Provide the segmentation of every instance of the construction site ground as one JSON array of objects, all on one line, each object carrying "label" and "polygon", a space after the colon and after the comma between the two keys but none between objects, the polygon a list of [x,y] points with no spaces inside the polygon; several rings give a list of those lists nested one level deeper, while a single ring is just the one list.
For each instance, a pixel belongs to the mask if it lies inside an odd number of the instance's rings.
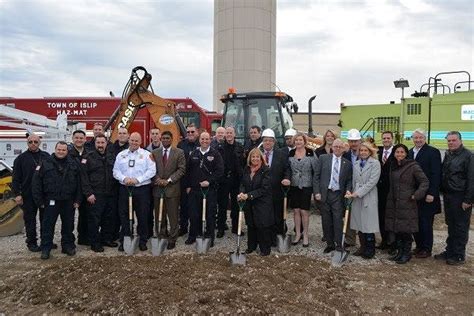
[{"label": "construction site ground", "polygon": [[[184,239],[180,237],[176,248],[158,257],[153,257],[150,251],[140,252],[133,256],[127,256],[110,247],[102,254],[93,253],[87,246],[78,246],[77,256],[69,257],[61,253],[60,249],[53,251],[51,260],[41,260],[39,254],[26,251],[23,234],[0,238],[0,313],[8,314],[77,313],[133,314],[154,313],[164,314],[191,313],[208,314],[212,313],[237,314],[273,313],[280,314],[309,313],[338,314],[374,314],[378,313],[408,315],[474,315],[474,301],[470,295],[474,290],[474,244],[469,241],[466,264],[458,266],[451,266],[433,259],[412,259],[408,264],[400,265],[388,260],[388,254],[378,251],[375,259],[366,260],[350,255],[343,267],[335,268],[331,266],[331,256],[323,253],[324,244],[321,240],[320,216],[314,212],[311,217],[310,232],[310,247],[293,246],[288,254],[280,254],[274,249],[269,257],[262,257],[255,253],[247,255],[247,266],[231,266],[228,253],[236,249],[236,237],[227,230],[225,238],[216,239],[216,244],[207,255],[197,255],[194,246],[184,245]],[[447,232],[442,213],[436,217],[434,254],[443,251]],[[59,243],[60,238],[58,222],[55,242]],[[292,220],[288,227],[293,228]]]}]

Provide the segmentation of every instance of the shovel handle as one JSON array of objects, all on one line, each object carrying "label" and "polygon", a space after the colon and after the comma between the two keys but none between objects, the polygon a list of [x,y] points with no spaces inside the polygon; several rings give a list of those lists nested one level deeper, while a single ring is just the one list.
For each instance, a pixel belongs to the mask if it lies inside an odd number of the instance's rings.
[{"label": "shovel handle", "polygon": [[238,228],[237,232],[238,236],[241,236],[242,224],[244,213],[245,212],[241,211],[239,213],[238,224]]},{"label": "shovel handle", "polygon": [[343,231],[344,235],[346,232],[349,219],[349,208],[346,208],[345,213],[344,222]]},{"label": "shovel handle", "polygon": [[287,218],[287,205],[288,203],[287,196],[285,196],[283,202],[283,219],[286,220]]},{"label": "shovel handle", "polygon": [[129,196],[128,200],[129,210],[129,220],[132,221],[133,219],[133,201],[132,196]]},{"label": "shovel handle", "polygon": [[162,220],[163,203],[164,202],[163,195],[160,199],[159,204],[159,208],[158,221],[161,222]]},{"label": "shovel handle", "polygon": [[206,197],[204,197],[202,203],[202,221],[205,222],[206,220],[206,204],[207,200]]}]

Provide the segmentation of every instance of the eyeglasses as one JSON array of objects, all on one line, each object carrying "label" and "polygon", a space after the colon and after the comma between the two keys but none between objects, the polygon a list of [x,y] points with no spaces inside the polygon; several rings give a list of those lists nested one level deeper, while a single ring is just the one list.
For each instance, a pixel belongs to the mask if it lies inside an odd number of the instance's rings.
[{"label": "eyeglasses", "polygon": [[196,132],[194,131],[187,131],[187,134],[193,134]]},{"label": "eyeglasses", "polygon": [[28,144],[39,144],[39,141],[35,140],[32,140],[28,141]]}]

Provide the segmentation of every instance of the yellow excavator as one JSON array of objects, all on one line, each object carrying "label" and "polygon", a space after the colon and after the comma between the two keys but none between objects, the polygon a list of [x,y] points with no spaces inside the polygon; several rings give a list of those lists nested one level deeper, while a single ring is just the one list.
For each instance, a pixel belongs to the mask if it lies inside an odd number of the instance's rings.
[{"label": "yellow excavator", "polygon": [[151,84],[152,77],[143,66],[137,66],[132,71],[130,78],[123,91],[121,103],[105,126],[105,130],[111,129],[110,140],[113,143],[117,138],[118,129],[123,127],[128,129],[138,113],[139,109],[146,107],[156,127],[163,131],[169,131],[174,135],[173,140],[173,145],[176,146],[180,139],[178,135],[184,137],[186,132],[185,127],[177,111],[175,102],[160,97],[154,94]]}]

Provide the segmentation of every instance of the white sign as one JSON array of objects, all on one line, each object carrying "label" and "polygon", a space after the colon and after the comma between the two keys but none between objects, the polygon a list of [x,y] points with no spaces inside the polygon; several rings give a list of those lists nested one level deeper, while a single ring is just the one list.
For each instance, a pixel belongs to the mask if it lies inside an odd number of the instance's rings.
[{"label": "white sign", "polygon": [[174,118],[170,115],[166,114],[164,114],[160,116],[159,121],[161,124],[166,125],[170,125],[174,122]]},{"label": "white sign", "polygon": [[461,120],[474,120],[474,104],[466,104],[461,106]]}]

